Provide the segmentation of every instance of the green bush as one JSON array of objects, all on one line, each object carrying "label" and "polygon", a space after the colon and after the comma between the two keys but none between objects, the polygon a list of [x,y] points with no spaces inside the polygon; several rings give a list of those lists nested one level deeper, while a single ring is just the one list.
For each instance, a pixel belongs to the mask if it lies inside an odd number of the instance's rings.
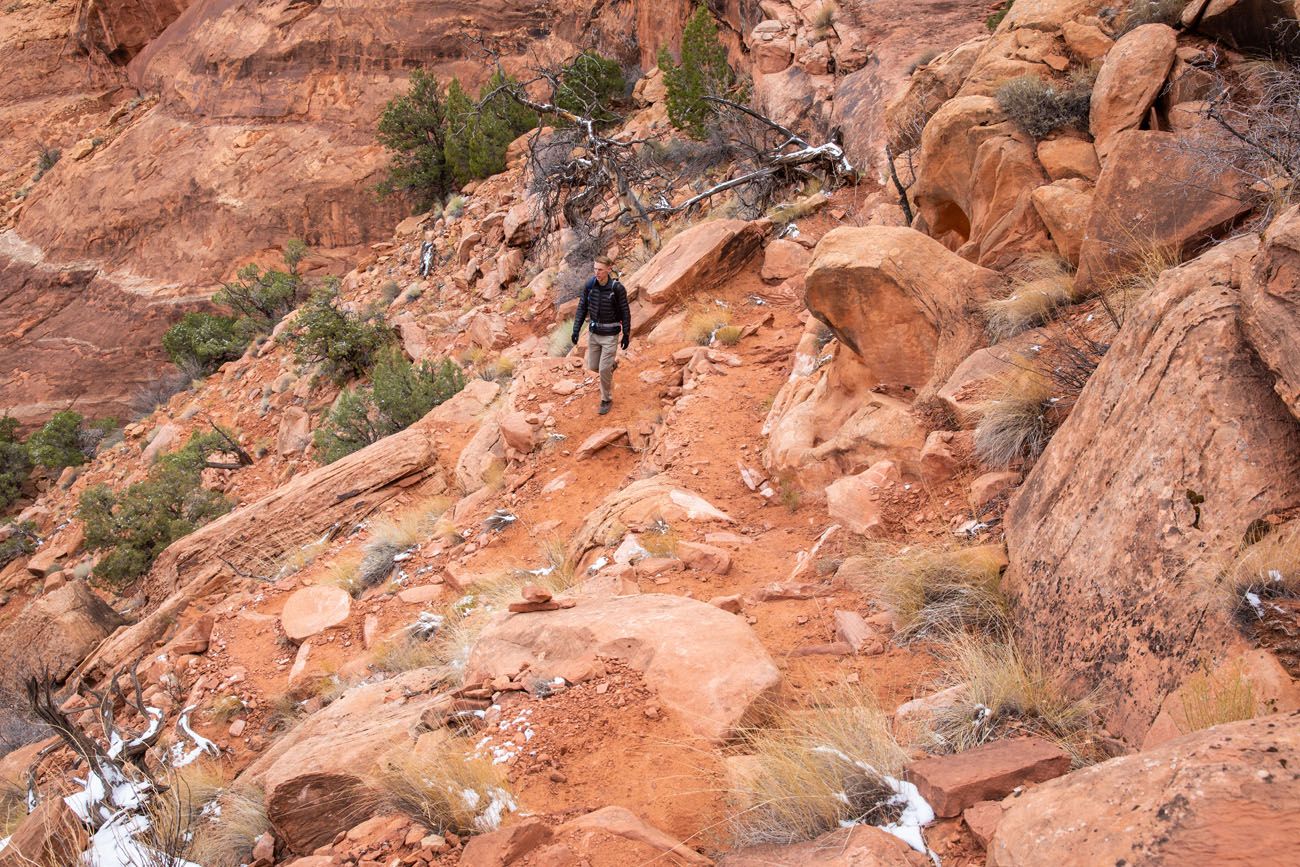
[{"label": "green bush", "polygon": [[35,525],[29,521],[13,524],[9,535],[0,545],[0,569],[19,557],[30,555],[36,550],[37,535]]},{"label": "green bush", "polygon": [[357,315],[338,306],[337,282],[332,282],[313,293],[296,318],[290,339],[294,342],[296,358],[300,363],[320,363],[325,374],[337,382],[345,382],[365,374],[373,365],[381,350],[393,343],[393,333],[383,322],[382,314],[372,309]]},{"label": "green bush", "polygon": [[373,373],[371,387],[344,390],[314,435],[318,459],[322,463],[330,463],[413,424],[434,408],[459,392],[465,386],[465,376],[459,367],[448,358],[437,364],[426,361],[414,366],[395,349],[383,354]]},{"label": "green bush", "polygon": [[1010,11],[1015,0],[1005,0],[1004,4],[996,11],[989,15],[985,20],[986,27],[991,32],[995,31],[1002,21]]},{"label": "green bush", "polygon": [[305,251],[300,242],[291,242],[286,247],[284,258],[290,268],[288,272],[275,269],[263,270],[251,263],[240,269],[237,280],[225,284],[213,297],[213,303],[230,309],[240,316],[251,320],[257,331],[268,331],[285,316],[300,304],[306,289],[304,282],[296,272],[296,268]]},{"label": "green bush", "polygon": [[31,434],[27,441],[27,449],[33,463],[50,470],[61,470],[70,466],[78,466],[84,463],[88,456],[83,450],[80,434],[82,428],[83,416],[69,409],[54,414],[41,428]]},{"label": "green bush", "polygon": [[1030,74],[1008,80],[996,91],[996,99],[1009,118],[1027,133],[1037,139],[1041,139],[1055,130],[1067,127],[1086,129],[1088,124],[1092,83],[1087,76],[1073,78],[1068,84],[1060,85],[1046,81],[1035,75]]},{"label": "green bush", "polygon": [[18,420],[6,415],[0,418],[0,509],[8,508],[21,497],[21,486],[31,473],[32,463],[28,448],[17,436]]},{"label": "green bush", "polygon": [[380,118],[377,140],[392,153],[387,180],[380,185],[380,194],[403,193],[409,195],[419,210],[426,210],[450,190],[451,178],[445,157],[447,120],[439,85],[435,77],[417,68],[411,74],[408,92],[393,98],[387,104]]},{"label": "green bush", "polygon": [[593,51],[585,51],[561,70],[560,83],[555,95],[555,105],[579,115],[590,117],[599,123],[612,123],[619,119],[618,115],[611,111],[611,106],[622,97],[624,90],[623,70],[618,62],[604,57]]},{"label": "green bush", "polygon": [[675,63],[666,48],[660,50],[658,64],[664,76],[668,116],[673,125],[698,140],[705,140],[709,134],[710,121],[716,112],[713,106],[704,100],[704,96],[721,96],[735,86],[736,76],[727,61],[727,53],[719,38],[716,24],[706,5],[700,4],[683,30],[680,64]]},{"label": "green bush", "polygon": [[217,370],[225,362],[237,359],[242,355],[251,337],[250,320],[202,312],[190,312],[163,335],[163,347],[174,364],[193,379],[206,376]]},{"label": "green bush", "polygon": [[507,148],[511,142],[537,125],[538,119],[535,113],[514,101],[505,91],[519,82],[513,78],[496,71],[480,90],[478,104],[473,103],[457,79],[453,79],[448,88],[445,105],[448,127],[446,135],[445,158],[453,184],[458,187],[472,180],[497,174],[505,169]]},{"label": "green bush", "polygon": [[168,545],[229,510],[232,505],[223,495],[201,487],[201,474],[207,454],[217,450],[212,434],[194,436],[181,450],[160,457],[145,480],[132,485],[120,494],[102,484],[91,487],[80,498],[78,516],[84,523],[87,550],[108,550],[95,567],[93,575],[97,582],[117,590],[123,589],[148,570],[155,559]]}]

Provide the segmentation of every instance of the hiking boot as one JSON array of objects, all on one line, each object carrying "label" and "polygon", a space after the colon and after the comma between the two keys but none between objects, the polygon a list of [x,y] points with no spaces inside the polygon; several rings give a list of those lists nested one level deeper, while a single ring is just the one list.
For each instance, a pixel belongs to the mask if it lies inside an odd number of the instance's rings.
[{"label": "hiking boot", "polygon": [[601,400],[597,414],[602,415],[608,414],[612,404],[612,400]]}]

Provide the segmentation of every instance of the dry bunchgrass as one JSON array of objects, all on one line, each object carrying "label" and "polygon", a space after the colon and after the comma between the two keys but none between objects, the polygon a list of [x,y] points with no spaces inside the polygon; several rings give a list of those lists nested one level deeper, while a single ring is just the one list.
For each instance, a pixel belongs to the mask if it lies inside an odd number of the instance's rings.
[{"label": "dry bunchgrass", "polygon": [[990,546],[949,549],[918,544],[876,560],[868,580],[871,585],[867,590],[895,615],[898,627],[894,638],[901,643],[922,639],[942,639],[965,633],[975,633],[997,638],[1007,635],[1009,620],[1008,604],[1000,588],[1001,573],[1005,561],[1000,552]]},{"label": "dry bunchgrass", "polygon": [[7,839],[27,816],[26,799],[24,790],[19,786],[7,780],[0,780],[0,839]]},{"label": "dry bunchgrass", "polygon": [[690,341],[698,345],[709,345],[713,340],[716,332],[728,325],[730,321],[730,313],[722,309],[706,309],[692,315],[688,318],[685,328],[685,333]]},{"label": "dry bunchgrass", "polygon": [[450,737],[435,746],[392,758],[385,762],[379,781],[381,792],[392,806],[439,834],[453,833],[463,836],[495,830],[505,812],[514,812],[515,804],[502,770],[488,760],[473,756],[474,742],[460,737]]},{"label": "dry bunchgrass", "polygon": [[363,588],[378,585],[391,574],[397,556],[432,535],[439,519],[447,510],[450,501],[442,497],[435,497],[423,501],[395,516],[378,519],[372,524],[369,537],[362,549],[362,556],[357,568],[357,578]]},{"label": "dry bunchgrass", "polygon": [[1161,23],[1171,26],[1176,25],[1188,0],[1132,0],[1127,10],[1123,13],[1122,22],[1116,33],[1116,38],[1146,24]]},{"label": "dry bunchgrass", "polygon": [[213,811],[213,815],[199,823],[195,831],[190,857],[193,861],[206,867],[239,867],[251,861],[254,844],[261,835],[270,829],[264,806],[264,796],[260,788],[236,787],[221,792],[215,799],[220,811]]},{"label": "dry bunchgrass", "polygon": [[549,356],[557,358],[567,356],[573,347],[572,334],[574,319],[570,317],[556,325],[551,331],[547,339],[547,350]]},{"label": "dry bunchgrass", "polygon": [[161,853],[160,864],[174,863],[171,859],[186,859],[190,857],[194,836],[226,785],[228,777],[226,770],[221,764],[211,761],[198,761],[182,767],[170,770],[165,777],[165,786],[150,799],[146,808],[149,820],[146,837],[142,842]]},{"label": "dry bunchgrass", "polygon": [[1182,261],[1181,251],[1176,247],[1157,243],[1138,235],[1125,224],[1112,219],[1112,223],[1120,228],[1119,234],[1124,236],[1117,265],[1097,279],[1097,296],[1106,312],[1117,326],[1123,323],[1165,271],[1178,266]]},{"label": "dry bunchgrass", "polygon": [[820,35],[824,35],[832,29],[838,9],[833,0],[828,0],[813,12],[810,22],[811,28]]},{"label": "dry bunchgrass", "polygon": [[362,560],[362,553],[353,551],[341,554],[330,563],[321,579],[322,583],[328,584],[339,587],[347,592],[354,598],[358,597],[365,591],[366,587],[360,576],[360,567]]},{"label": "dry bunchgrass", "polygon": [[878,708],[869,690],[853,690],[819,696],[811,709],[773,714],[769,724],[741,731],[740,747],[751,755],[747,769],[734,780],[731,795],[737,809],[730,822],[735,841],[741,845],[768,843],[787,844],[813,839],[846,823],[883,824],[897,819],[900,809],[887,777],[898,777],[907,757],[891,734],[888,717]]},{"label": "dry bunchgrass", "polygon": [[991,641],[984,637],[962,636],[954,639],[946,648],[943,686],[964,685],[960,700],[936,712],[930,723],[928,747],[946,752],[960,752],[997,739],[1022,734],[1034,734],[1053,741],[1071,754],[1077,766],[1098,760],[1099,753],[1094,735],[1097,724],[1098,696],[1094,694],[1076,698],[1067,694],[1063,681],[1039,661],[1020,651],[1012,642]]},{"label": "dry bunchgrass", "polygon": [[1216,575],[1205,589],[1210,597],[1217,597],[1239,625],[1244,626],[1263,617],[1270,600],[1300,598],[1300,523],[1292,523],[1267,533],[1241,548],[1226,568]]},{"label": "dry bunchgrass", "polygon": [[1006,297],[985,302],[983,308],[986,318],[986,329],[991,340],[995,342],[1002,341],[1031,328],[1043,325],[1074,300],[1074,278],[1067,264],[1058,259],[1046,259],[1034,263],[1012,281],[1010,292]]},{"label": "dry bunchgrass", "polygon": [[660,558],[672,558],[677,556],[678,536],[671,526],[661,519],[656,521],[638,537],[641,545],[651,557]]},{"label": "dry bunchgrass", "polygon": [[404,634],[381,642],[376,648],[370,664],[377,670],[394,674],[437,665],[445,661],[440,658],[440,646],[431,640],[408,634]]},{"label": "dry bunchgrass", "polygon": [[1052,424],[1050,417],[1053,407],[1050,380],[1032,371],[1022,370],[1004,379],[1002,395],[984,405],[982,416],[975,429],[974,446],[978,458],[990,467],[1006,468],[1020,461],[1033,461],[1041,454],[1051,436]]},{"label": "dry bunchgrass", "polygon": [[1180,687],[1181,711],[1180,729],[1184,734],[1205,729],[1216,725],[1255,718],[1258,712],[1258,704],[1253,684],[1245,675],[1238,663],[1214,673],[1205,668],[1194,674]]},{"label": "dry bunchgrass", "polygon": [[767,215],[775,224],[786,224],[810,215],[826,205],[830,198],[823,192],[817,191],[793,202],[781,203],[768,210]]},{"label": "dry bunchgrass", "polygon": [[740,341],[744,330],[740,326],[732,325],[727,325],[718,329],[714,335],[714,340],[718,343],[729,347],[737,345]]},{"label": "dry bunchgrass", "polygon": [[210,703],[207,709],[207,716],[215,723],[228,723],[245,710],[245,704],[239,697],[232,695],[224,695],[216,698]]}]

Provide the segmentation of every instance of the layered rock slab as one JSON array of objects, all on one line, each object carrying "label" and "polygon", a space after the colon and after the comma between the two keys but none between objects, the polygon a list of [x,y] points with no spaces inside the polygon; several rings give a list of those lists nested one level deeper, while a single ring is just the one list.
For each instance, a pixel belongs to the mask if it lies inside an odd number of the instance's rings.
[{"label": "layered rock slab", "polygon": [[1232,633],[1223,614],[1199,592],[1238,548],[1253,522],[1300,505],[1300,428],[1273,391],[1273,378],[1243,338],[1238,320],[1241,310],[1234,275],[1246,268],[1257,242],[1244,238],[1224,244],[1184,267],[1168,271],[1125,324],[1071,412],[1010,503],[1005,522],[1010,564],[1005,580],[1017,632],[1024,645],[1079,690],[1104,686],[1113,700],[1104,703],[1104,720],[1111,732],[1132,744],[1140,744],[1162,701],[1198,664],[1222,651]]},{"label": "layered rock slab", "polygon": [[471,652],[466,675],[467,683],[515,675],[527,665],[531,676],[562,677],[571,681],[584,680],[597,665],[598,657],[616,657],[643,674],[645,681],[693,733],[716,742],[731,733],[755,703],[769,696],[779,683],[779,672],[752,629],[740,619],[716,607],[687,598],[655,594],[578,600],[574,607],[555,611],[501,616],[485,629]]},{"label": "layered rock slab", "polygon": [[1159,748],[1107,761],[1043,784],[1005,803],[1008,807],[989,845],[988,867],[1054,867],[1062,863],[1063,853],[1086,853],[1089,864],[1146,864],[1152,867],[1226,867],[1291,863],[1300,848],[1300,779],[1295,770],[1300,761],[1300,711],[1218,726],[1171,741]]}]

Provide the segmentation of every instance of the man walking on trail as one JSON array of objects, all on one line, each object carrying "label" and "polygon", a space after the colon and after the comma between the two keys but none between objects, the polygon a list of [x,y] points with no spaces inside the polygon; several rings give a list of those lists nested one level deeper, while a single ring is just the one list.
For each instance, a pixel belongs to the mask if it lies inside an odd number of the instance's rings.
[{"label": "man walking on trail", "polygon": [[630,310],[625,287],[612,276],[612,261],[601,255],[594,262],[594,275],[583,287],[573,326],[572,343],[576,346],[584,320],[589,323],[589,338],[586,364],[588,369],[599,372],[601,400],[598,412],[602,415],[609,413],[612,402],[612,382],[618,348],[628,349],[631,329]]}]

